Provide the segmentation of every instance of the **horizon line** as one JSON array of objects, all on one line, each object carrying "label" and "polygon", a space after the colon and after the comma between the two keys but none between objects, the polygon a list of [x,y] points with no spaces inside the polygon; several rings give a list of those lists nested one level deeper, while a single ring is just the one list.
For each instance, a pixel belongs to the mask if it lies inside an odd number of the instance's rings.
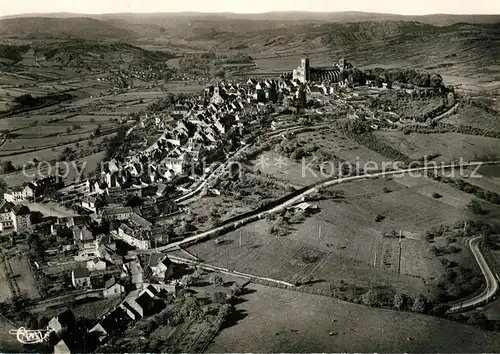
[{"label": "horizon line", "polygon": [[86,16],[89,15],[133,15],[137,14],[144,15],[175,14],[189,14],[212,15],[221,15],[225,14],[234,15],[254,15],[277,14],[283,13],[288,14],[298,13],[309,14],[332,14],[353,13],[366,14],[387,15],[391,15],[409,17],[419,17],[444,15],[449,16],[500,16],[500,13],[439,13],[417,14],[405,14],[385,12],[360,11],[358,10],[334,11],[324,11],[326,12],[316,11],[288,10],[284,10],[282,11],[248,12],[232,12],[228,11],[220,12],[194,11],[170,11],[148,12],[113,12],[91,13],[85,13],[61,11],[53,12],[36,12],[32,13],[28,12],[4,15],[0,16],[0,20],[2,18],[20,16],[28,16],[55,15],[60,14]]}]

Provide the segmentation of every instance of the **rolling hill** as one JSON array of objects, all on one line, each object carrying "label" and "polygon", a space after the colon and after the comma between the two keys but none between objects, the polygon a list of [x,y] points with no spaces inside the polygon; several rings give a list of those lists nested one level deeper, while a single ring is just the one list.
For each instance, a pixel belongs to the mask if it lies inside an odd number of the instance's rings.
[{"label": "rolling hill", "polygon": [[10,38],[29,39],[66,39],[70,38],[93,39],[121,39],[133,37],[135,34],[124,27],[116,27],[109,23],[95,19],[86,17],[64,18],[31,17],[16,18],[4,19],[0,21],[0,37],[5,40]]},{"label": "rolling hill", "polygon": [[226,13],[201,13],[191,12],[169,13],[123,13],[98,15],[84,14],[60,13],[34,14],[27,14],[10,16],[6,16],[0,19],[7,19],[29,17],[69,18],[80,17],[94,18],[100,20],[124,20],[130,23],[137,23],[163,26],[174,21],[193,21],[202,19],[207,20],[237,20],[268,21],[275,22],[279,21],[294,22],[338,22],[342,23],[349,22],[380,21],[412,21],[441,26],[464,22],[475,24],[488,23],[500,23],[500,15],[492,15],[474,14],[466,15],[444,14],[433,14],[416,16],[381,13],[375,13],[354,11],[340,12],[315,12],[285,11],[283,12],[273,12],[250,14]]},{"label": "rolling hill", "polygon": [[[37,17],[20,17],[0,20],[0,37],[4,40],[12,39],[60,41],[64,39],[80,39],[111,42],[124,42],[150,49],[168,50],[173,53],[212,51],[226,55],[244,54],[257,58],[283,58],[287,56],[308,55],[321,52],[326,63],[342,55],[351,58],[356,65],[373,65],[379,63],[402,63],[407,66],[444,71],[450,74],[489,75],[495,80],[500,80],[500,15],[444,15],[408,16],[355,12],[333,13],[317,13],[285,12],[258,14],[201,14],[197,13],[119,14],[91,15],[87,17],[75,17],[71,14],[55,14],[55,18]],[[53,49],[60,52],[53,56],[59,64],[70,63],[82,54],[80,48],[66,44],[63,49]],[[86,53],[98,57],[110,48],[94,47]],[[127,51],[131,48],[117,47],[111,51]],[[287,70],[293,68],[283,66]]]}]

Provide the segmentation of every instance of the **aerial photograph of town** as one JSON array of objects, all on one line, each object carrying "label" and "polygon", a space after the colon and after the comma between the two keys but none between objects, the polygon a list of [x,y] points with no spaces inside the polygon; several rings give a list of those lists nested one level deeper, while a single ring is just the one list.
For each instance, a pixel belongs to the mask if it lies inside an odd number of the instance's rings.
[{"label": "aerial photograph of town", "polygon": [[155,353],[500,352],[500,10],[499,0],[422,0],[415,2],[387,0],[183,0],[0,0],[0,353]]}]

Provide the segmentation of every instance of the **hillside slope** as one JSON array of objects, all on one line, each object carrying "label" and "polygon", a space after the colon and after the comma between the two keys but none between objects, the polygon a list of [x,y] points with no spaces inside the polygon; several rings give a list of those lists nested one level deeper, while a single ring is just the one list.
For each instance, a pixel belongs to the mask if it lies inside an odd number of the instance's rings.
[{"label": "hillside slope", "polygon": [[21,18],[15,18],[0,20],[0,38],[5,39],[9,38],[46,39],[51,38],[55,39],[68,38],[95,39],[115,39],[135,37],[135,34],[124,27],[117,27],[109,23],[95,19],[82,17],[78,18],[57,18],[35,17],[25,17]]}]

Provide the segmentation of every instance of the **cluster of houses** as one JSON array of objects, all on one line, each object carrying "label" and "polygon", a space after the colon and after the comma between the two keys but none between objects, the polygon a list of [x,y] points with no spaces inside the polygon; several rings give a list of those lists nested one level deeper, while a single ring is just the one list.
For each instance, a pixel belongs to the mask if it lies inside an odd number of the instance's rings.
[{"label": "cluster of houses", "polygon": [[[163,300],[167,296],[176,296],[177,292],[177,286],[153,284],[147,284],[143,288],[134,290],[125,295],[123,293],[120,303],[110,311],[102,316],[90,327],[82,326],[78,323],[77,318],[71,310],[67,309],[50,319],[47,327],[53,334],[51,339],[54,346],[54,353],[66,354],[76,352],[83,352],[96,347],[104,342],[112,336],[121,334],[134,323],[144,317],[156,314],[166,307]],[[118,283],[113,279],[106,282],[110,284],[107,288],[111,288]]]},{"label": "cluster of houses", "polygon": [[36,179],[26,184],[22,187],[8,189],[4,194],[4,200],[13,203],[24,201],[35,201],[56,191],[64,187],[64,183],[61,178],[59,178],[56,176],[47,176],[42,178]]}]

